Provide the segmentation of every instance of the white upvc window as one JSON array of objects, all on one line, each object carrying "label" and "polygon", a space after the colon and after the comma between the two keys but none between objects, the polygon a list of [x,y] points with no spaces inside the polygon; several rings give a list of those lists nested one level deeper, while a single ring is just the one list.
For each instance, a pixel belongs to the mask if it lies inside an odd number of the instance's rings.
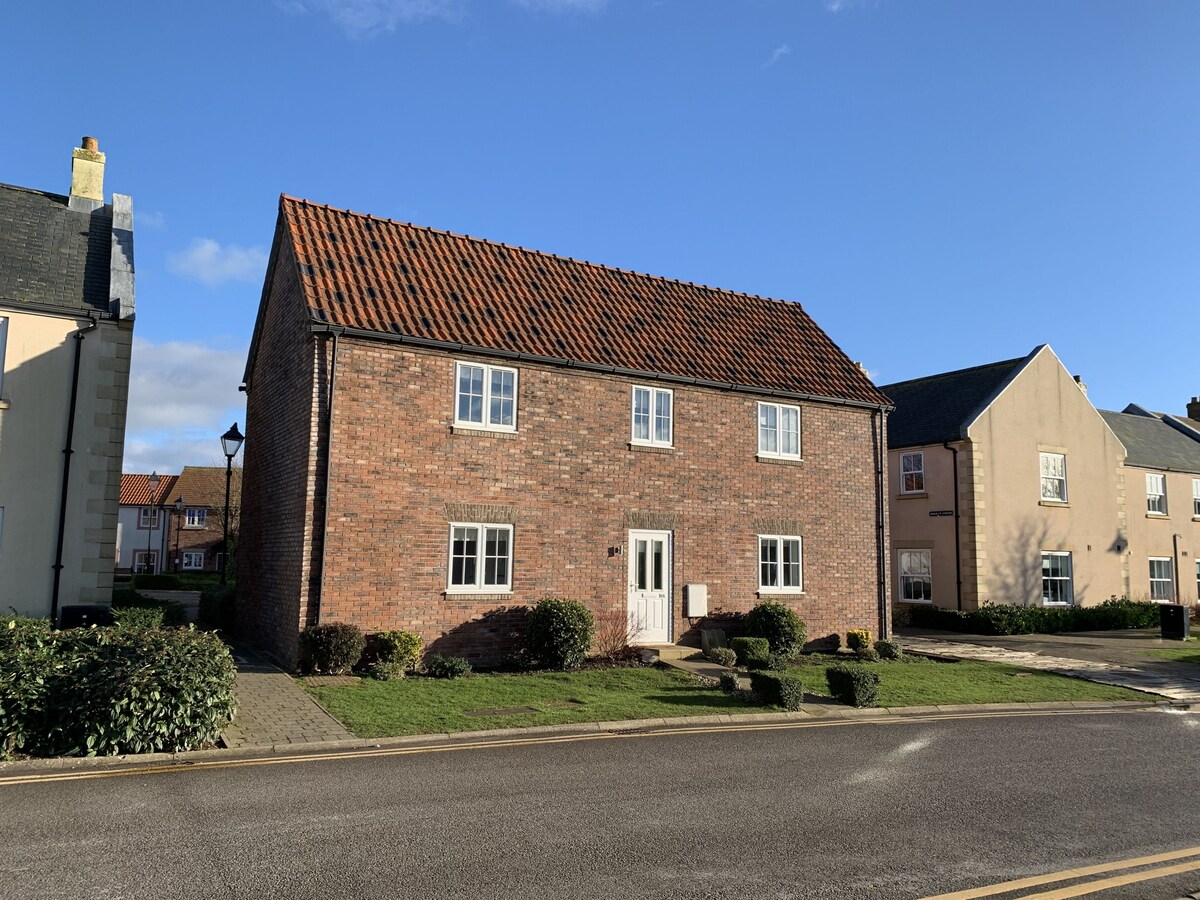
[{"label": "white upvc window", "polygon": [[1153,473],[1146,473],[1147,513],[1155,515],[1167,515],[1167,504],[1165,475]]},{"label": "white upvc window", "polygon": [[1193,496],[1193,518],[1200,518],[1200,478],[1192,480]]},{"label": "white upvc window", "polygon": [[513,526],[508,524],[450,523],[449,559],[447,593],[510,592],[512,583],[512,548]]},{"label": "white upvc window", "polygon": [[803,593],[802,548],[802,537],[793,535],[759,535],[759,591],[765,593]]},{"label": "white upvc window", "polygon": [[1169,558],[1149,557],[1149,566],[1150,600],[1164,602],[1174,602],[1173,560]]},{"label": "white upvc window", "polygon": [[3,387],[5,366],[5,354],[7,341],[8,327],[8,317],[0,317],[0,399],[4,399]]},{"label": "white upvc window", "polygon": [[801,411],[798,406],[762,402],[758,404],[758,456],[788,459],[801,459]]},{"label": "white upvc window", "polygon": [[516,369],[498,366],[461,362],[456,362],[455,401],[454,425],[487,430],[515,432],[517,420],[517,395],[518,373]]},{"label": "white upvc window", "polygon": [[204,568],[205,555],[205,551],[184,551],[182,554],[182,568],[186,570],[199,570]]},{"label": "white upvc window", "polygon": [[187,508],[185,514],[185,527],[190,528],[204,528],[207,524],[207,508],[194,508]]},{"label": "white upvc window", "polygon": [[145,507],[139,508],[139,522],[138,527],[142,529],[157,529],[160,524],[160,516],[161,510],[157,508]]},{"label": "white upvc window", "polygon": [[1043,551],[1041,555],[1042,579],[1042,600],[1044,605],[1069,605],[1073,603],[1073,582],[1072,561],[1071,552]]},{"label": "white upvc window", "polygon": [[898,568],[900,584],[900,600],[905,602],[932,603],[932,550],[924,549],[922,550],[898,550]]},{"label": "white upvc window", "polygon": [[907,494],[925,492],[923,457],[923,452],[914,452],[901,455],[901,493]]},{"label": "white upvc window", "polygon": [[671,447],[673,438],[673,393],[670,389],[636,386],[632,387],[632,418],[631,443],[654,446]]},{"label": "white upvc window", "polygon": [[1046,452],[1041,452],[1040,457],[1041,485],[1041,499],[1056,502],[1067,502],[1067,475],[1065,454]]}]

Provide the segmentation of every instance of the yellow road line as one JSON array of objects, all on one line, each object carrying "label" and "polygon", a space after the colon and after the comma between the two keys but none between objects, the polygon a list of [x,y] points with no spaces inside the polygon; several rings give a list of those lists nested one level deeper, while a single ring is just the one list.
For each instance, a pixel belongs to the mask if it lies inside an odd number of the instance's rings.
[{"label": "yellow road line", "polygon": [[476,741],[457,741],[452,743],[353,750],[195,762],[165,762],[160,764],[82,772],[56,772],[0,777],[0,787],[30,784],[173,773],[183,773],[203,770],[424,754],[492,748],[683,735],[732,733],[742,731],[784,730],[804,728],[822,728],[885,724],[892,725],[972,719],[1142,713],[1152,711],[1152,707],[1132,708],[1043,710],[932,714],[916,716],[874,717],[755,724],[751,723],[649,730],[619,731],[574,735],[532,737],[519,739]]},{"label": "yellow road line", "polygon": [[[1200,855],[1200,846],[1191,848],[1067,870],[998,883],[993,885],[970,889],[928,897],[923,900],[973,900],[1039,886],[1127,869],[1152,865],[1188,857]],[[1140,873],[1075,886],[1035,895],[1025,895],[1021,900],[1043,900],[1080,896],[1084,894],[1142,880],[1195,869],[1200,869],[1200,859],[1165,870],[1155,870],[1162,874]],[[1064,893],[1060,891],[1073,891],[1076,893]]]},{"label": "yellow road line", "polygon": [[1191,871],[1200,870],[1200,860],[1195,860],[1190,862],[1091,882],[1033,895],[1026,895],[1022,900],[1063,900],[1111,889],[1122,886],[1165,877]]}]

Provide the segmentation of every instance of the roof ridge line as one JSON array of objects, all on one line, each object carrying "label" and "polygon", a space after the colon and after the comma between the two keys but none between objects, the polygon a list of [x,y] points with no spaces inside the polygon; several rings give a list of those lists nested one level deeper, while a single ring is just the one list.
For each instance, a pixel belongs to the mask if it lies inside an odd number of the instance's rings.
[{"label": "roof ridge line", "polygon": [[1007,360],[1002,360],[959,369],[936,373],[878,386],[881,390],[887,387],[892,387],[954,375],[962,374],[998,366],[1015,364],[1027,359],[1027,355]]}]

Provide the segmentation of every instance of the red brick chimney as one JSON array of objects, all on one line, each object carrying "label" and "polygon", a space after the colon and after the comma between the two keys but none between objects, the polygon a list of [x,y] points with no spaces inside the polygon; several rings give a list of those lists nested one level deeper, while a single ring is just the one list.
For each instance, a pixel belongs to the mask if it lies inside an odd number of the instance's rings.
[{"label": "red brick chimney", "polygon": [[1187,417],[1196,420],[1200,420],[1200,397],[1193,396],[1187,406]]}]

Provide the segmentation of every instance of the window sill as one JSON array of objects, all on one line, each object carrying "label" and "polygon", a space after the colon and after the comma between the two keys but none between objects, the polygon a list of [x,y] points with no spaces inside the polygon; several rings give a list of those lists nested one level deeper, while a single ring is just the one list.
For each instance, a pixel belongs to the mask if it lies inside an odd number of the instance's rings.
[{"label": "window sill", "polygon": [[1169,514],[1159,513],[1148,513],[1144,515],[1148,519],[1152,519],[1167,520],[1170,518]]},{"label": "window sill", "polygon": [[1065,608],[1073,606],[1073,602],[1054,602],[1042,601],[1042,608]]},{"label": "window sill", "polygon": [[518,432],[515,430],[509,430],[495,429],[458,425],[453,425],[451,428],[451,434],[462,434],[478,436],[485,436],[508,439],[513,439],[517,437]]},{"label": "window sill", "polygon": [[807,593],[801,589],[768,589],[760,588],[757,592],[758,598],[768,597],[791,596],[803,596]]},{"label": "window sill", "polygon": [[933,605],[933,600],[898,599],[894,602],[908,604],[912,605],[931,606]]},{"label": "window sill", "polygon": [[1039,506],[1054,508],[1070,508],[1070,503],[1067,501],[1060,501],[1043,499],[1039,501]]},{"label": "window sill", "polygon": [[452,590],[447,590],[443,592],[444,598],[448,600],[453,599],[465,599],[486,601],[507,600],[513,596],[513,591]]},{"label": "window sill", "polygon": [[756,458],[758,462],[770,464],[800,466],[803,464],[803,459],[799,457],[792,458],[757,454]]},{"label": "window sill", "polygon": [[629,450],[633,451],[669,454],[673,453],[675,448],[671,445],[665,445],[647,444],[630,441],[627,446]]},{"label": "window sill", "polygon": [[928,499],[928,492],[924,491],[917,492],[902,492],[894,496],[897,500],[914,499]]}]

